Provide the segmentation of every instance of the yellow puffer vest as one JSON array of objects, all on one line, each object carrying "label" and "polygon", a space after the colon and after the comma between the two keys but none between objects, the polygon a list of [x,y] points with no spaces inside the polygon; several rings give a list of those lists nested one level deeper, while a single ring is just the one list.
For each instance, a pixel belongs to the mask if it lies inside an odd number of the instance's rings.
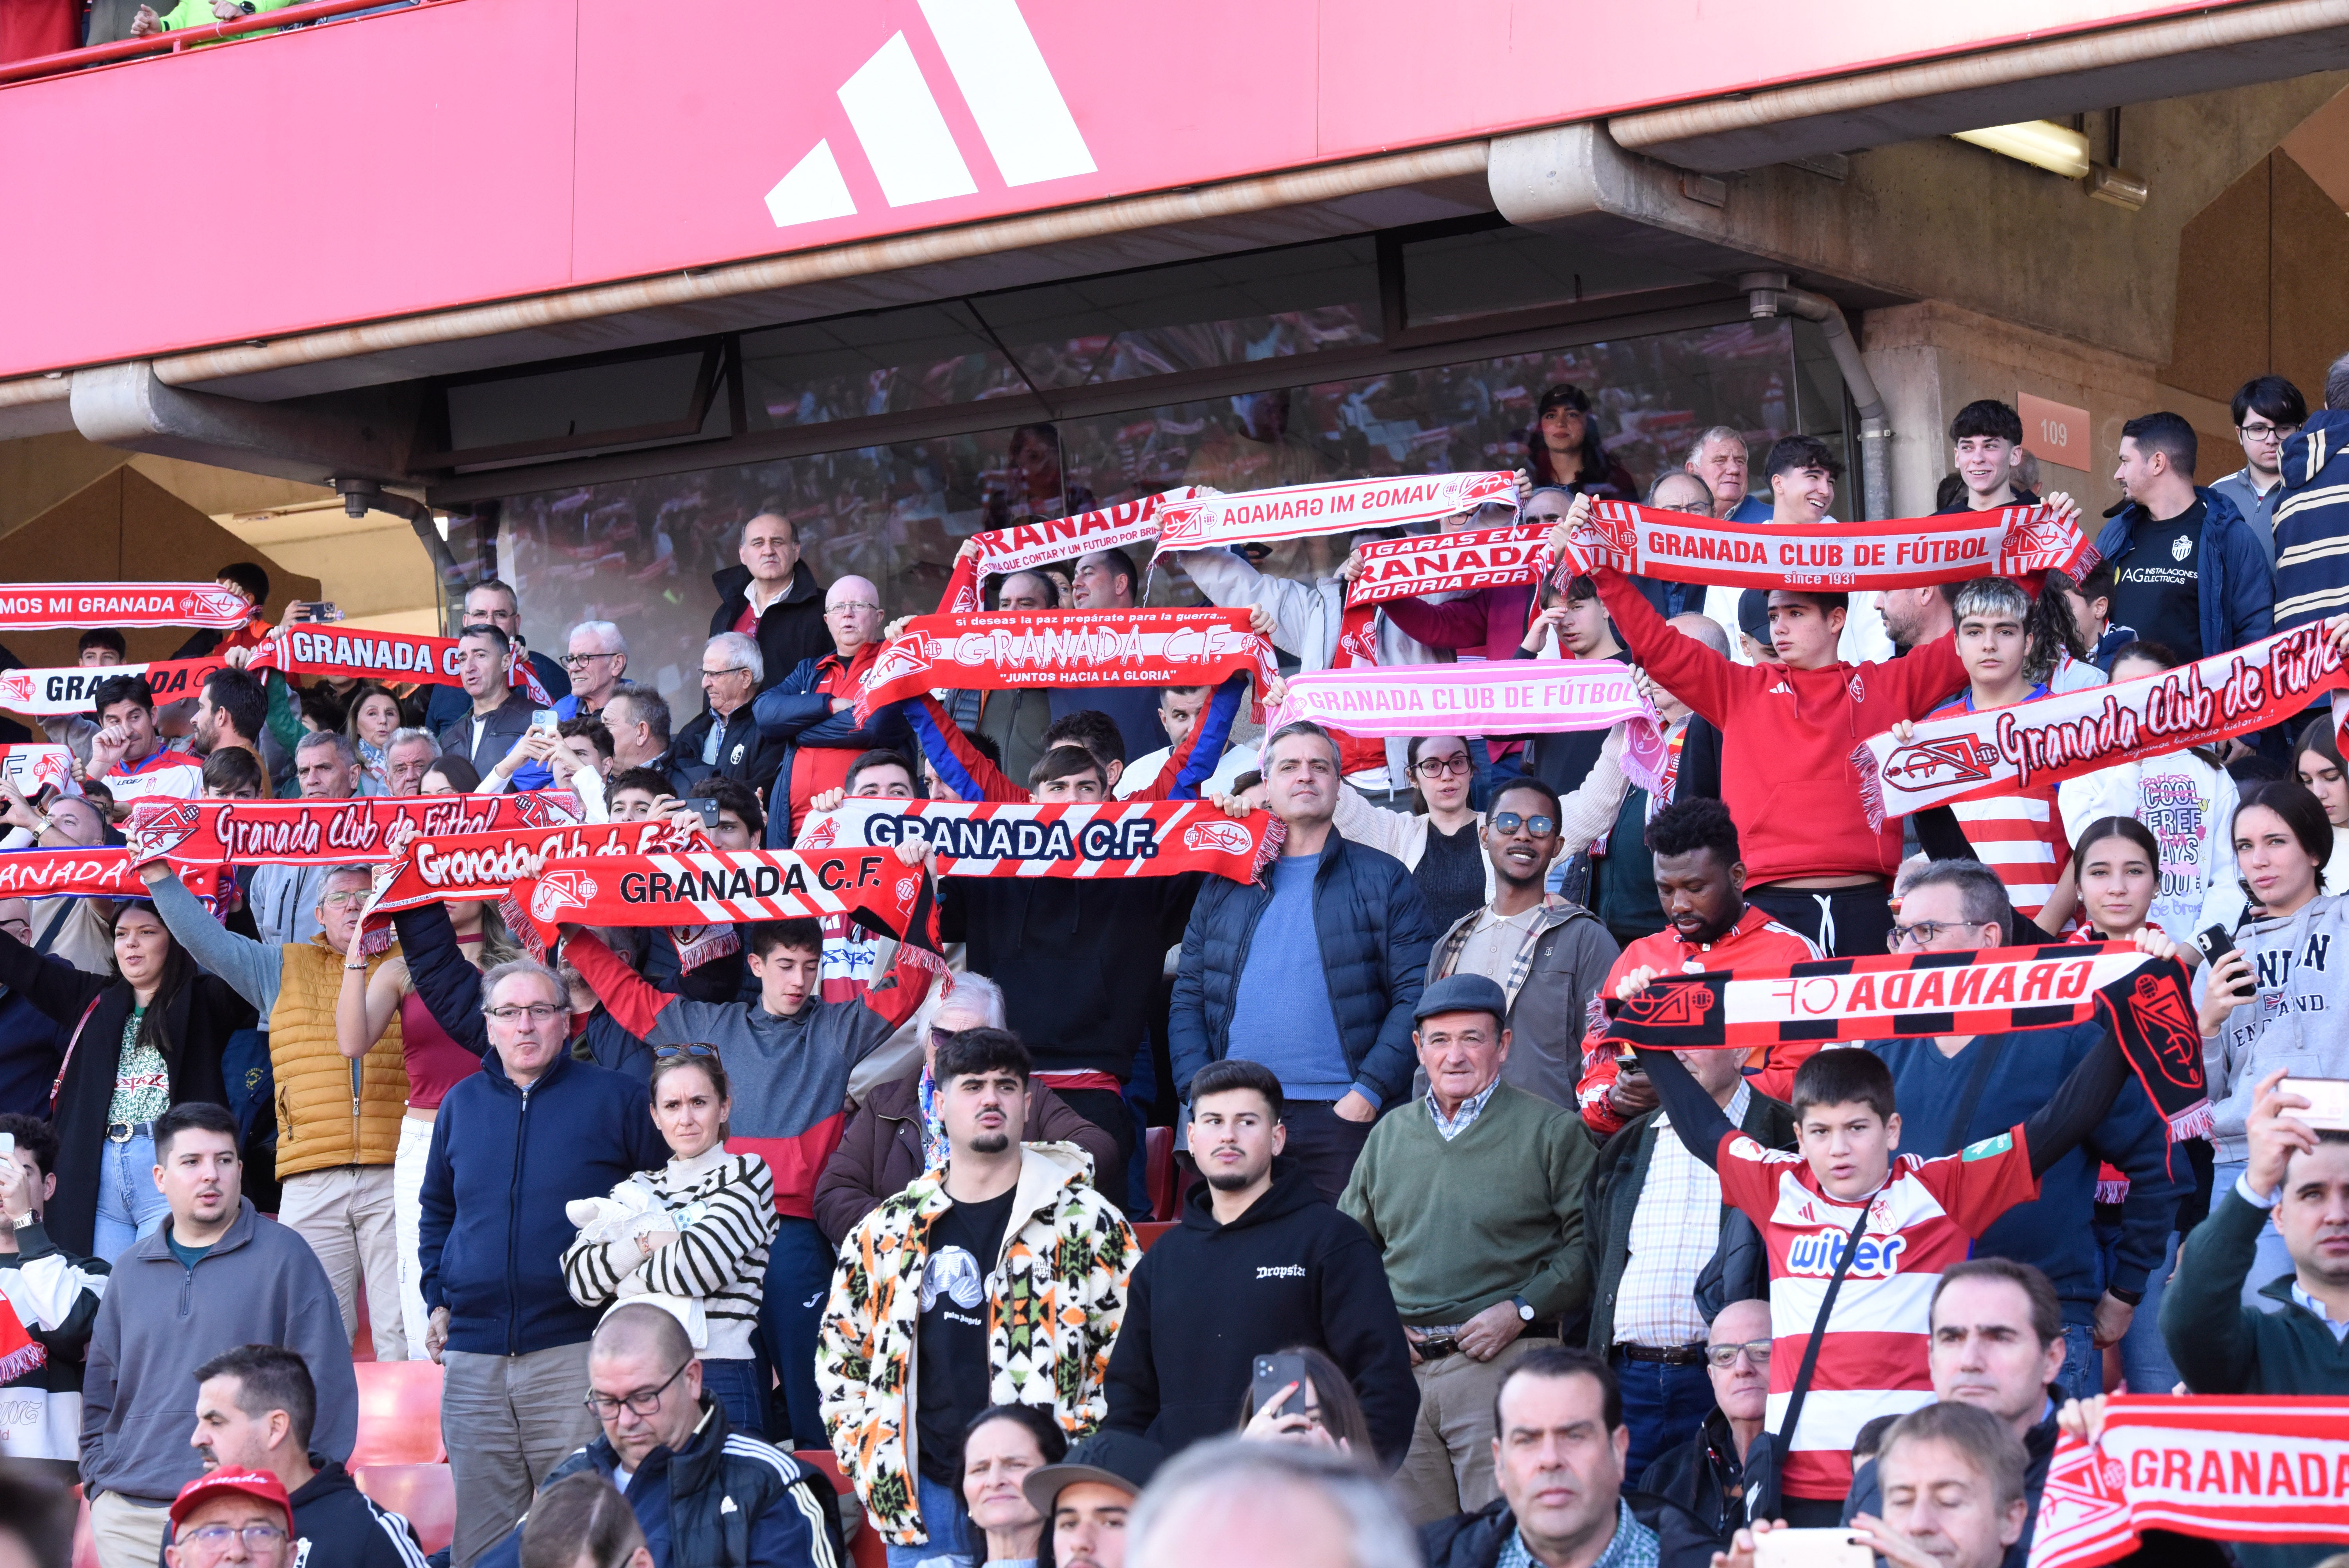
[{"label": "yellow puffer vest", "polygon": [[[409,1087],[398,1016],[366,1057],[355,1062],[344,1057],[336,1046],[336,1005],[342,985],[345,958],[319,938],[307,944],[285,946],[279,992],[268,1023],[279,1136],[275,1171],[281,1181],[305,1172],[347,1165],[393,1163]],[[369,963],[369,978],[375,966],[398,952],[397,947]]]}]

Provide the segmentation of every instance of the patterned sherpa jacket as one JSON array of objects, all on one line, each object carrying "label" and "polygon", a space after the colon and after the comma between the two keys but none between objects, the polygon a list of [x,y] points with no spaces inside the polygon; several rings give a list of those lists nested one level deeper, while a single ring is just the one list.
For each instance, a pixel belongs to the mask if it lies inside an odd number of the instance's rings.
[{"label": "patterned sherpa jacket", "polygon": [[[1107,1415],[1103,1379],[1124,1309],[1128,1279],[1139,1254],[1133,1234],[1120,1215],[1089,1183],[1090,1158],[1071,1143],[1027,1144],[1001,1254],[986,1278],[992,1403],[1026,1403],[1048,1410],[1071,1438],[1095,1428]],[[921,1290],[930,1225],[951,1206],[939,1171],[926,1173],[863,1219],[843,1242],[821,1328],[816,1370],[823,1418],[833,1451],[882,1539],[904,1546],[927,1541],[916,1500],[916,1369]]]}]

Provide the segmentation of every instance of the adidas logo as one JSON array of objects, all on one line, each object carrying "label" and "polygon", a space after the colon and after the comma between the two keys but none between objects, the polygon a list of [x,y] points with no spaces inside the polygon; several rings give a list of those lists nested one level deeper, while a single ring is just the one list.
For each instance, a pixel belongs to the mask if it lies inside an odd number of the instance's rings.
[{"label": "adidas logo", "polygon": [[1782,679],[1778,683],[1769,689],[1765,695],[1795,695],[1789,684]]},{"label": "adidas logo", "polygon": [[[1003,183],[1014,188],[1095,171],[1097,165],[1015,0],[918,0],[923,15]],[[836,92],[849,126],[889,206],[895,208],[978,192],[978,185],[903,32],[895,33]],[[777,228],[851,216],[858,211],[828,138],[820,139],[765,196],[766,204]]]}]

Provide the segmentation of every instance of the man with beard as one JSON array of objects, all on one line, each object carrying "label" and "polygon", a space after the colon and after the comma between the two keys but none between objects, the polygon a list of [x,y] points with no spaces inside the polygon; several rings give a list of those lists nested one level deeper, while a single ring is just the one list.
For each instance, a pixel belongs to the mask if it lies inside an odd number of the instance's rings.
[{"label": "man with beard", "polygon": [[[1161,1239],[1133,1273],[1125,1320],[1108,1367],[1109,1427],[1147,1438],[1169,1452],[1231,1430],[1233,1410],[1250,1387],[1255,1357],[1298,1345],[1324,1350],[1349,1377],[1376,1442],[1382,1469],[1398,1464],[1410,1445],[1418,1397],[1406,1342],[1377,1250],[1360,1225],[1326,1202],[1298,1162],[1281,1156],[1283,1097],[1277,1075],[1260,1062],[1234,1058],[1208,1064],[1193,1079],[1188,1146],[1206,1180],[1187,1195],[1180,1225]],[[1299,1388],[1290,1402],[1301,1411],[1309,1390]]]}]

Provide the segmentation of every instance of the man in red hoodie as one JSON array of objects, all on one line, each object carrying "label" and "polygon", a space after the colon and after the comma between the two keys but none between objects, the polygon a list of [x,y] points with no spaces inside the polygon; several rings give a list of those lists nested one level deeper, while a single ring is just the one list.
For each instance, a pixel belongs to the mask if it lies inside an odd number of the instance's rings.
[{"label": "man in red hoodie", "polygon": [[[1744,834],[1749,902],[1837,957],[1882,954],[1891,925],[1888,886],[1902,852],[1899,824],[1868,825],[1851,755],[1862,741],[1902,720],[1921,719],[1967,679],[1948,634],[1893,661],[1857,665],[1839,661],[1836,649],[1847,613],[1847,595],[1774,588],[1768,594],[1769,637],[1781,663],[1741,666],[1671,627],[1624,573],[1602,566],[1590,573],[1627,648],[1656,681],[1723,732],[1723,750],[1741,765],[1723,772],[1723,797]],[[1589,502],[1579,497],[1566,529],[1580,522]],[[1553,548],[1563,549],[1562,530],[1552,536]]]}]

